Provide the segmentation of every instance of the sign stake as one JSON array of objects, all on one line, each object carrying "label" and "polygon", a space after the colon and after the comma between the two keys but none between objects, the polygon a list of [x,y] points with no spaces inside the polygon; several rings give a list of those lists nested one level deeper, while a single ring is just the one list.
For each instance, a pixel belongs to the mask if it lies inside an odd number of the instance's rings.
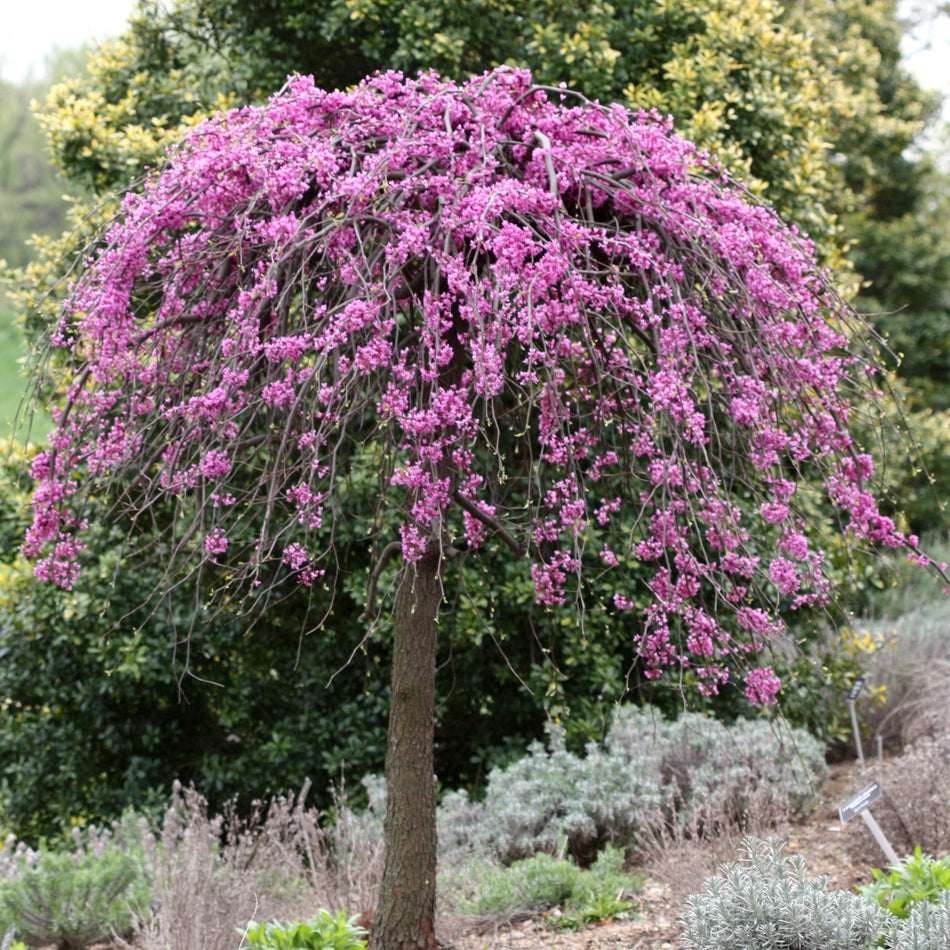
[{"label": "sign stake", "polygon": [[884,833],[868,809],[860,813],[861,817],[879,845],[893,868],[900,864],[900,860]]},{"label": "sign stake", "polygon": [[859,813],[892,866],[900,865],[900,860],[884,833],[869,811],[870,805],[882,797],[882,791],[879,783],[875,782],[838,807],[839,816],[842,823],[846,823]]},{"label": "sign stake", "polygon": [[857,699],[865,684],[866,680],[866,676],[861,676],[856,679],[853,684],[846,697],[851,719],[857,755],[862,771],[862,773],[865,769],[865,762],[855,704]]}]

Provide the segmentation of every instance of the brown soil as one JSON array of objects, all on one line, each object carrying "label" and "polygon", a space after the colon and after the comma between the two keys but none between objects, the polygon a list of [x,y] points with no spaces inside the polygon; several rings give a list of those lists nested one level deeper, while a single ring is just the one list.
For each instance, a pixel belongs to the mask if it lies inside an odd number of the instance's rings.
[{"label": "brown soil", "polygon": [[[647,876],[638,898],[640,910],[633,920],[605,922],[574,932],[559,931],[543,920],[523,920],[507,923],[489,920],[445,922],[439,935],[441,945],[449,950],[678,950],[683,947],[678,919],[688,895],[702,890],[702,883],[720,864],[739,858],[741,835],[732,840],[688,845],[643,863],[639,869]],[[788,854],[802,854],[810,874],[827,876],[829,889],[849,889],[872,880],[866,842],[854,834],[863,823],[859,819],[844,827],[839,819],[838,806],[876,778],[874,769],[861,770],[854,762],[833,766],[829,778],[823,783],[819,803],[804,817],[770,832],[785,841]],[[878,867],[887,864],[883,854],[872,859]]]}]

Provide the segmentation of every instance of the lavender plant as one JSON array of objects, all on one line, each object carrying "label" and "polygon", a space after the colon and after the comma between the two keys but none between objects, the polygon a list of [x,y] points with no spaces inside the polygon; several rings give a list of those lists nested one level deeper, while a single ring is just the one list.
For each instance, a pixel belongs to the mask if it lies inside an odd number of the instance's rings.
[{"label": "lavender plant", "polygon": [[695,831],[700,820],[708,830],[725,826],[742,829],[753,799],[776,819],[796,813],[813,800],[819,779],[826,772],[822,745],[802,729],[785,729],[775,722],[740,720],[731,726],[695,713],[685,713],[672,723],[647,708],[623,707],[617,710],[603,747],[590,743],[583,757],[568,751],[557,731],[550,736],[548,745],[532,744],[526,756],[506,768],[491,770],[483,802],[472,802],[464,791],[445,795],[439,807],[439,837],[444,858],[472,853],[506,863],[541,852],[555,854],[561,844],[578,860],[587,865],[606,844],[643,846],[675,826]]},{"label": "lavender plant", "polygon": [[129,936],[140,919],[149,914],[152,891],[146,864],[145,833],[140,821],[128,816],[111,829],[77,831],[70,848],[53,850],[44,845],[35,850],[19,850],[16,869],[9,868],[0,885],[0,922],[13,927],[21,939],[32,946],[54,945],[58,950],[80,950],[116,937]]},{"label": "lavender plant", "polygon": [[663,786],[669,790],[681,819],[686,821],[696,804],[702,802],[730,817],[739,817],[746,806],[748,792],[764,791],[773,798],[777,814],[797,812],[813,800],[818,782],[826,773],[824,746],[804,729],[790,728],[778,720],[740,719],[728,727],[719,720],[688,712],[669,722],[647,707],[626,706],[618,709],[604,743],[610,756],[618,758],[628,770],[639,768],[646,748],[658,757]]},{"label": "lavender plant", "polygon": [[945,891],[933,900],[919,903],[914,906],[907,917],[895,921],[888,934],[887,945],[890,950],[946,950],[950,945],[950,891]]},{"label": "lavender plant", "polygon": [[808,876],[802,856],[786,857],[778,839],[763,841],[747,838],[743,860],[724,866],[721,875],[707,879],[705,893],[688,897],[682,920],[686,945],[694,950],[869,950],[882,934],[885,920],[884,912],[875,904],[856,894],[843,891],[827,891],[827,878]]}]

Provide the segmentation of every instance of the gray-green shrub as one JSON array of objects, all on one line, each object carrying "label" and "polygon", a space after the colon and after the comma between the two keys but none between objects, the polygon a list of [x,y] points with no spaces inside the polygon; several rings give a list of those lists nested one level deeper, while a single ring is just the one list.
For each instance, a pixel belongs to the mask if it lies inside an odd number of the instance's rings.
[{"label": "gray-green shrub", "polygon": [[440,836],[446,856],[453,851],[478,853],[506,864],[539,853],[554,854],[563,843],[574,857],[587,864],[604,843],[627,844],[639,827],[659,821],[664,795],[659,771],[644,757],[641,767],[627,771],[623,762],[591,744],[584,758],[565,749],[562,736],[553,734],[547,747],[537,742],[531,745],[526,756],[506,768],[491,771],[483,803],[472,803],[464,793],[445,795],[440,810]]},{"label": "gray-green shrub", "polygon": [[804,730],[785,727],[782,723],[767,719],[737,720],[732,726],[696,713],[685,713],[672,722],[661,719],[650,708],[624,707],[618,710],[606,739],[606,746],[612,756],[619,758],[630,768],[642,761],[644,741],[653,743],[664,785],[689,810],[698,803],[714,801],[724,810],[741,813],[750,790],[761,788],[769,790],[782,810],[798,811],[814,800],[817,778],[825,776],[824,745]]},{"label": "gray-green shrub", "polygon": [[670,830],[689,828],[691,834],[724,826],[749,830],[744,823],[753,804],[780,819],[806,806],[815,797],[816,779],[825,769],[822,745],[803,730],[785,728],[766,720],[740,720],[730,727],[696,713],[685,713],[671,723],[647,708],[623,707],[618,709],[603,746],[589,745],[583,757],[566,750],[562,737],[553,733],[547,746],[533,743],[525,757],[506,768],[491,770],[483,803],[473,802],[463,791],[444,795],[439,814],[439,834],[443,857],[474,852],[506,864],[537,853],[555,853],[562,841],[579,862],[588,864],[606,843],[624,847],[645,844]]},{"label": "gray-green shrub", "polygon": [[0,919],[4,928],[13,926],[19,939],[33,946],[55,945],[60,950],[78,950],[132,931],[139,916],[149,911],[150,889],[145,866],[144,831],[133,818],[126,818],[110,831],[100,832],[93,828],[75,834],[72,849],[53,851],[41,846],[38,850],[15,849],[17,865],[15,871],[7,865],[0,887]]},{"label": "gray-green shrub", "polygon": [[706,880],[705,893],[688,897],[682,920],[686,945],[697,950],[868,950],[876,942],[885,926],[885,911],[865,898],[852,892],[826,890],[827,878],[808,876],[802,856],[785,857],[778,839],[763,841],[749,838],[744,844],[744,860],[724,866],[721,875]]},{"label": "gray-green shrub", "polygon": [[[589,869],[584,870],[568,860],[541,853],[506,866],[477,861],[469,862],[454,882],[456,893],[448,898],[456,910],[462,913],[507,918],[523,913],[536,914],[558,908],[560,912],[557,920],[561,927],[576,927],[598,919],[612,919],[624,915],[635,907],[631,899],[641,886],[643,878],[623,873],[623,854],[619,849],[606,848]],[[459,883],[465,881],[465,893],[459,892]]]},{"label": "gray-green shrub", "polygon": [[895,919],[888,937],[887,946],[893,950],[946,950],[950,945],[950,892],[945,891],[938,899],[916,904],[906,919]]}]

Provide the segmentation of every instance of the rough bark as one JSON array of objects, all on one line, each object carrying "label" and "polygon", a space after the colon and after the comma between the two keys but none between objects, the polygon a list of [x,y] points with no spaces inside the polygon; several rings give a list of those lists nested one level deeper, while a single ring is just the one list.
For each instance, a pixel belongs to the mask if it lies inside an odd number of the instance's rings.
[{"label": "rough bark", "polygon": [[386,818],[386,848],[383,877],[370,940],[370,950],[431,950],[435,947],[436,789],[433,761],[437,617],[442,595],[439,548],[434,544],[418,563],[404,567],[394,608],[394,651],[391,675],[392,688],[386,766],[388,792]]}]

